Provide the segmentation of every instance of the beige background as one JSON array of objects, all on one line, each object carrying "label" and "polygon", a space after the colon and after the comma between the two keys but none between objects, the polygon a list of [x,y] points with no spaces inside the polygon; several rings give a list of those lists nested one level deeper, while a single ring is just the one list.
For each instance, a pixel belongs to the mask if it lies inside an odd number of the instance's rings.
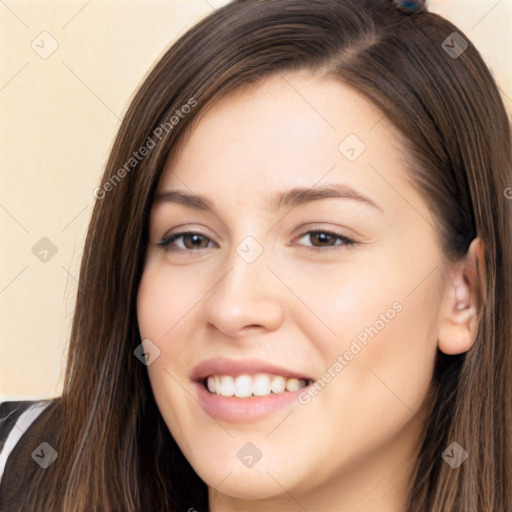
[{"label": "beige background", "polygon": [[[0,226],[2,242],[0,280],[0,399],[35,399],[56,396],[61,393],[67,340],[69,335],[80,261],[86,231],[94,200],[93,190],[97,185],[119,123],[134,90],[151,65],[172,41],[203,16],[227,2],[223,0],[111,1],[24,1],[2,0],[0,4],[1,48],[0,100],[1,157]],[[442,14],[461,28],[478,47],[498,80],[508,111],[512,114],[512,37],[512,0],[430,1],[430,10]],[[39,253],[39,259],[31,250],[38,242],[48,249],[48,242],[39,242],[45,236],[57,249],[56,255]]]}]

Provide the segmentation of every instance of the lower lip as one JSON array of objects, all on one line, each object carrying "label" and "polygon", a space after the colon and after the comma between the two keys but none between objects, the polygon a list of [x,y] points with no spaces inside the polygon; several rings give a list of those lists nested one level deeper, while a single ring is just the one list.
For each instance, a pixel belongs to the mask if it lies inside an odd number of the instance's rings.
[{"label": "lower lip", "polygon": [[196,387],[199,401],[209,415],[218,420],[236,423],[246,423],[256,421],[297,401],[299,393],[307,389],[305,387],[293,392],[287,392],[260,397],[253,396],[248,398],[226,397],[209,392],[201,382],[195,382],[192,384]]}]

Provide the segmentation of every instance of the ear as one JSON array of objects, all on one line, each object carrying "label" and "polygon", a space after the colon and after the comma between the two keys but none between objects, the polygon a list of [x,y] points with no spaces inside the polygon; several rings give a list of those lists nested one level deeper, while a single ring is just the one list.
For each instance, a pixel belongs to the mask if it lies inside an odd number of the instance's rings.
[{"label": "ear", "polygon": [[443,352],[451,355],[463,353],[469,350],[473,345],[477,336],[478,328],[483,309],[484,301],[483,291],[486,287],[484,252],[483,242],[479,238],[475,238],[471,243],[464,259],[452,264],[449,271],[450,278],[447,283],[440,311],[441,316],[438,339],[438,348]]}]

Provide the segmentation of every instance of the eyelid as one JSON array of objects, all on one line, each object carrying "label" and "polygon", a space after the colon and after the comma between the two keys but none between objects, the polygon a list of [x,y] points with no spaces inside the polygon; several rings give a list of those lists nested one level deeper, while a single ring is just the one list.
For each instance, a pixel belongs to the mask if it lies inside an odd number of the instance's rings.
[{"label": "eyelid", "polygon": [[[166,248],[175,240],[179,239],[186,235],[198,235],[203,238],[216,245],[217,245],[211,237],[199,231],[191,229],[184,229],[186,230],[173,232],[164,235],[160,241],[155,244],[164,248]],[[186,249],[177,249],[177,251],[186,252],[198,252],[204,249],[196,249],[195,251]]]},{"label": "eyelid", "polygon": [[192,234],[196,234],[213,241],[214,238],[223,241],[224,239],[222,236],[218,235],[214,232],[206,228],[206,232],[207,231],[214,234],[211,236],[205,233],[205,229],[202,225],[192,222],[185,222],[173,227],[173,228],[166,231],[161,237],[160,242],[156,242],[156,245],[163,245],[163,241],[164,242],[174,236],[179,235]]},{"label": "eyelid", "polygon": [[336,244],[331,246],[319,247],[311,245],[312,246],[306,246],[310,250],[318,252],[323,252],[340,249],[346,247],[350,247],[362,245],[354,239],[345,235],[336,232],[330,229],[317,228],[313,229],[309,229],[305,231],[300,235],[299,235],[293,240],[301,240],[304,236],[321,233],[342,241],[342,243]]}]

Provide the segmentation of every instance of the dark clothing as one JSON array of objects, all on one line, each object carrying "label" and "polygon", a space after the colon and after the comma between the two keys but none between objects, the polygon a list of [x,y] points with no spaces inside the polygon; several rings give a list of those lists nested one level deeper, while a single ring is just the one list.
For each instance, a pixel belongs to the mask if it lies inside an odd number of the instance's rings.
[{"label": "dark clothing", "polygon": [[16,486],[12,485],[18,481],[22,474],[26,474],[27,463],[39,464],[43,466],[49,462],[48,456],[41,450],[40,445],[44,435],[38,428],[40,421],[51,402],[47,400],[22,400],[20,401],[7,401],[0,403],[0,510],[14,499],[9,492]]}]

